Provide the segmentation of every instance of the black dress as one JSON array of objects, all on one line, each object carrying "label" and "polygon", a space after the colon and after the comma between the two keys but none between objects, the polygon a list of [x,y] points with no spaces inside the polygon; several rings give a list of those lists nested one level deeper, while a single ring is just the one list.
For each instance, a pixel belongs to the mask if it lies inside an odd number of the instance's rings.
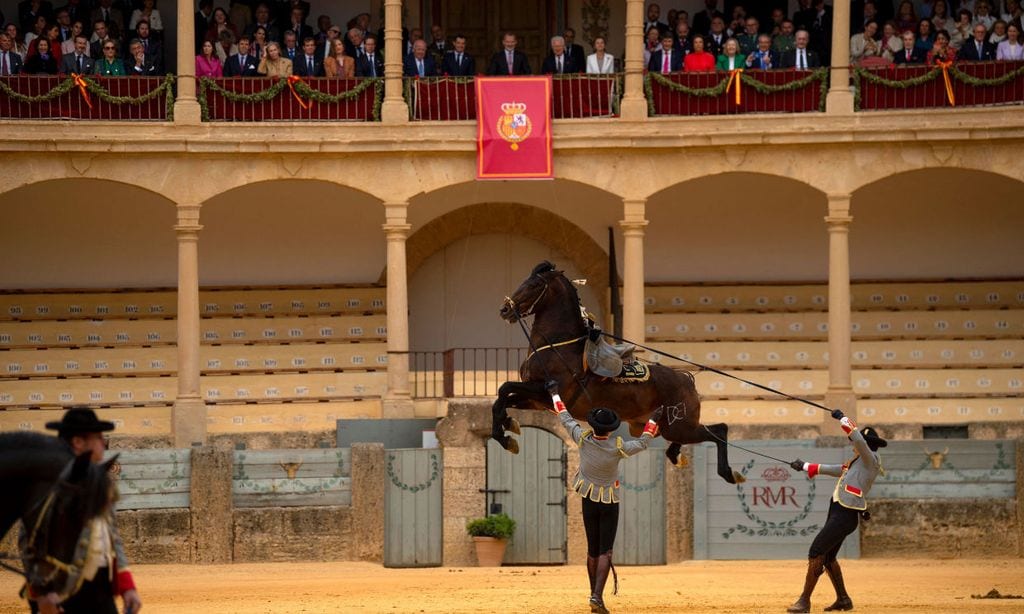
[{"label": "black dress", "polygon": [[38,53],[32,55],[26,59],[22,72],[25,74],[42,75],[41,74],[55,75],[59,72],[55,58],[51,54],[44,58]]}]

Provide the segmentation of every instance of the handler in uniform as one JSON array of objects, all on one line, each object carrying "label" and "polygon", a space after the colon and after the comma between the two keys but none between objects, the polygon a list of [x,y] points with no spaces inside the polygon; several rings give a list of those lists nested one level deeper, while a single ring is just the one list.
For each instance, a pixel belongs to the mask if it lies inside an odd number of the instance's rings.
[{"label": "handler in uniform", "polygon": [[844,611],[853,609],[853,603],[846,591],[840,566],[836,557],[844,539],[857,529],[860,517],[868,518],[866,497],[879,473],[884,473],[877,450],[888,445],[873,428],[868,427],[858,430],[855,424],[839,410],[834,410],[831,415],[837,419],[853,444],[855,455],[853,459],[842,465],[806,463],[798,458],[790,466],[797,471],[806,471],[811,478],[821,474],[838,477],[825,525],[813,541],[809,551],[809,560],[804,589],[800,597],[786,612],[803,613],[810,612],[810,597],[821,574],[827,572],[835,588],[837,600],[824,611]]},{"label": "handler in uniform", "polygon": [[[79,590],[69,597],[52,592],[31,596],[31,612],[75,614],[117,614],[114,595],[121,595],[126,613],[137,614],[143,605],[134,584],[112,509],[109,509],[83,528],[72,560],[75,564],[74,571],[68,582],[67,586],[79,586]],[[93,463],[101,462],[106,448],[105,432],[114,430],[115,425],[108,421],[100,421],[93,410],[86,408],[70,408],[60,422],[48,422],[45,428],[58,431],[58,436],[76,456],[89,452]]]},{"label": "handler in uniform", "polygon": [[549,381],[546,388],[553,400],[553,409],[571,438],[579,446],[580,458],[579,468],[572,480],[572,489],[583,497],[582,510],[588,545],[587,566],[591,591],[590,603],[591,612],[609,614],[603,602],[603,592],[612,564],[612,554],[618,521],[620,484],[618,480],[618,464],[623,459],[646,450],[650,441],[658,432],[657,421],[662,413],[660,409],[653,413],[640,438],[624,442],[620,436],[611,441],[608,436],[620,426],[620,419],[611,409],[595,408],[589,412],[587,421],[592,430],[584,430],[567,410],[559,395],[557,382]]}]

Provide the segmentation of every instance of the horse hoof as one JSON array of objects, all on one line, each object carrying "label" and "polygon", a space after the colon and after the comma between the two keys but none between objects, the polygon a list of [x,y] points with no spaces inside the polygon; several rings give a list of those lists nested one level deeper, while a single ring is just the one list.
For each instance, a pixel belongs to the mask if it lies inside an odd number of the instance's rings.
[{"label": "horse hoof", "polygon": [[735,484],[741,484],[746,482],[746,478],[743,475],[736,471],[732,471],[733,480]]},{"label": "horse hoof", "polygon": [[517,435],[521,434],[520,424],[514,417],[509,417],[505,419],[504,427],[506,431]]},{"label": "horse hoof", "polygon": [[517,440],[510,437],[507,439],[506,450],[513,454],[519,454],[519,446]]}]

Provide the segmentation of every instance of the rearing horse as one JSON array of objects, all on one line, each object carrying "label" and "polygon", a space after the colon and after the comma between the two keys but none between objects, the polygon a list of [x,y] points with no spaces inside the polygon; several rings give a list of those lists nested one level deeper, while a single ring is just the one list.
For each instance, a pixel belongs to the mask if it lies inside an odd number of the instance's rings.
[{"label": "rearing horse", "polygon": [[506,433],[520,434],[518,422],[507,414],[507,408],[548,410],[552,402],[545,388],[546,380],[556,380],[563,398],[569,399],[569,410],[576,419],[584,419],[592,407],[605,406],[614,410],[635,436],[639,435],[652,412],[658,408],[664,408],[659,424],[660,434],[671,443],[665,454],[673,464],[678,464],[681,445],[712,441],[717,446],[717,473],[729,483],[743,482],[743,477],[729,467],[727,449],[728,426],[723,423],[706,426],[700,424],[700,401],[692,374],[688,371],[650,363],[650,376],[646,381],[623,383],[584,373],[583,356],[588,329],[582,317],[578,295],[572,283],[548,261],[538,265],[501,308],[500,316],[512,324],[530,315],[535,316],[530,337],[531,352],[520,366],[520,382],[506,382],[499,389],[492,411],[492,438],[512,453],[518,453],[518,442]]}]

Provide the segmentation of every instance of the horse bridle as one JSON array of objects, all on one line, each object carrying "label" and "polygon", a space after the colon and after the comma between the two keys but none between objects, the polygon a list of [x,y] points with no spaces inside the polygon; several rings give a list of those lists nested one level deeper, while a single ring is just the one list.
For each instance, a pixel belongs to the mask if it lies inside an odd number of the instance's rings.
[{"label": "horse bridle", "polygon": [[526,310],[522,312],[520,312],[514,300],[508,296],[505,297],[505,304],[510,307],[519,320],[527,316],[532,315],[535,308],[547,291],[551,280],[544,280],[540,273],[536,273],[530,276],[533,277],[538,277],[543,281],[544,285],[542,289],[537,296]]}]

